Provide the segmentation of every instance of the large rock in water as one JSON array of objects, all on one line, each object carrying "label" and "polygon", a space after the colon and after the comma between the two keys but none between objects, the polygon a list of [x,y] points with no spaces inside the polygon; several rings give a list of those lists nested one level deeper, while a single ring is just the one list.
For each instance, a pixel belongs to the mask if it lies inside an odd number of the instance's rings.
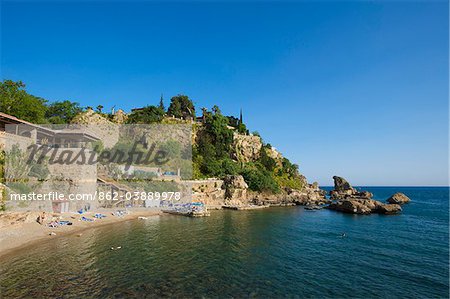
[{"label": "large rock in water", "polygon": [[373,213],[386,214],[394,214],[398,213],[402,210],[400,206],[396,204],[385,204],[375,200],[369,199],[348,199],[332,203],[328,207],[328,209],[334,210],[346,213],[357,214],[369,214]]},{"label": "large rock in water", "polygon": [[393,204],[404,204],[410,202],[410,198],[405,195],[405,194],[399,192],[397,193],[396,193],[389,198],[387,200],[388,203]]},{"label": "large rock in water", "polygon": [[339,201],[335,203],[330,204],[328,207],[330,209],[346,213],[357,214],[370,214],[372,211],[372,209],[364,204],[362,201],[356,200],[346,200],[342,201]]},{"label": "large rock in water", "polygon": [[363,191],[359,192],[354,188],[352,187],[348,181],[341,177],[335,176],[333,176],[334,184],[334,190],[330,191],[330,195],[331,199],[337,200],[353,198],[366,199],[371,199],[373,196],[373,194],[367,191]]},{"label": "large rock in water", "polygon": [[330,201],[326,199],[326,191],[320,189],[317,183],[312,184],[306,184],[301,190],[297,190],[288,188],[285,188],[287,195],[285,196],[297,205],[320,205],[329,203]]},{"label": "large rock in water", "polygon": [[334,190],[337,191],[346,191],[350,190],[353,191],[354,189],[350,184],[348,181],[341,177],[335,176],[333,176],[334,184]]},{"label": "large rock in water", "polygon": [[396,204],[384,204],[380,206],[376,212],[380,214],[396,214],[402,211],[402,209],[400,205]]},{"label": "large rock in water", "polygon": [[367,191],[358,191],[350,185],[351,184],[342,177],[334,176],[334,190],[330,191],[331,199],[338,201],[330,204],[327,208],[345,213],[358,214],[369,214],[373,213],[386,214],[395,214],[401,212],[401,207],[397,204],[386,204],[372,199],[373,194]]}]

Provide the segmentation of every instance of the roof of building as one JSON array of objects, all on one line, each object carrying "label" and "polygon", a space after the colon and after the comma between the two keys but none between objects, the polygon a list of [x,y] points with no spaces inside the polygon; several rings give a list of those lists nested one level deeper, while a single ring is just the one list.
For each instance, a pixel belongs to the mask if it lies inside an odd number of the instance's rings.
[{"label": "roof of building", "polygon": [[70,130],[56,130],[43,126],[37,125],[27,121],[23,120],[11,115],[1,112],[0,113],[0,122],[4,121],[3,122],[7,124],[20,125],[29,126],[34,128],[41,133],[48,135],[60,135],[58,136],[66,135],[67,137],[75,135],[79,135],[87,139],[94,140],[101,140],[97,136],[85,131],[78,128],[70,128]]}]

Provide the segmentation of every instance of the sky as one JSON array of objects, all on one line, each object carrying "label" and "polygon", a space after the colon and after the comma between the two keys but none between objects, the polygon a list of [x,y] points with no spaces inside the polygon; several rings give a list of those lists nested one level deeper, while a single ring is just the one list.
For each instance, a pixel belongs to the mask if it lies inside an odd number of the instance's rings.
[{"label": "sky", "polygon": [[167,106],[173,95],[188,94],[198,109],[218,105],[224,114],[237,116],[242,108],[244,121],[250,130],[259,132],[265,142],[270,143],[297,165],[310,182],[316,181],[325,186],[332,185],[332,175],[344,176],[354,185],[388,186],[413,186],[448,185],[449,47],[449,8],[446,2],[333,1],[269,2],[155,2],[151,1],[125,2],[116,1],[48,2],[1,1],[1,50],[0,75],[2,79],[22,80],[26,85],[28,92],[52,101],[69,99],[85,106],[103,105],[108,112],[114,106],[128,111],[132,108],[158,103],[162,93]]}]

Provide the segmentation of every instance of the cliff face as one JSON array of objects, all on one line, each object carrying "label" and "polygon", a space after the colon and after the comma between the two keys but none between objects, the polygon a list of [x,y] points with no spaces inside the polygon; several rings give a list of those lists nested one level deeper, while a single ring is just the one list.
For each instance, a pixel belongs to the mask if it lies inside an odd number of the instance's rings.
[{"label": "cliff face", "polygon": [[262,146],[262,142],[260,136],[249,135],[245,135],[237,133],[234,133],[233,138],[233,143],[234,157],[237,161],[246,163],[257,160],[259,158]]},{"label": "cliff face", "polygon": [[277,148],[272,147],[268,149],[266,149],[266,153],[267,151],[268,156],[276,160],[277,161],[281,161],[283,158],[282,154],[275,149]]},{"label": "cliff face", "polygon": [[205,203],[209,208],[213,208],[220,209],[224,205],[225,197],[225,190],[222,185],[224,184],[223,180],[215,179],[207,179],[205,180],[195,180],[189,182],[191,187],[192,193],[192,199],[195,201],[199,201]]},{"label": "cliff face", "polygon": [[120,109],[116,111],[116,112],[113,116],[113,122],[117,123],[118,124],[122,124],[126,123],[126,122],[128,118],[127,114],[121,109]]},{"label": "cliff face", "polygon": [[248,187],[242,176],[238,175],[234,176],[231,175],[226,177],[222,180],[218,179],[210,179],[189,181],[192,188],[193,200],[196,201],[200,201],[204,203],[210,208],[220,209],[224,206],[237,206],[248,205],[248,199],[247,197]]},{"label": "cliff face", "polygon": [[[279,194],[266,194],[249,190],[248,186],[244,179],[241,175],[229,175],[222,179],[209,178],[209,179],[188,181],[192,188],[193,200],[204,202],[209,208],[220,208],[223,206],[243,206],[251,204],[260,205],[272,205],[272,206],[301,204],[302,205],[322,203],[325,201],[324,192],[319,189],[317,185],[313,184],[309,184],[304,176],[298,175],[299,188],[295,189],[289,188],[283,188]],[[263,150],[268,157],[275,160],[277,167],[282,167],[284,156],[273,147],[264,146],[260,137],[255,135],[246,135],[234,132],[232,146],[232,159],[241,163],[257,162],[260,158]],[[75,117],[74,122],[82,124],[95,124],[99,128],[99,132],[95,132],[97,136],[101,138],[104,143],[105,147],[114,143],[110,142],[111,136],[110,132],[116,128],[117,124],[108,120],[92,110],[89,110]],[[197,134],[202,128],[202,124],[194,123],[192,131],[192,141],[195,142]],[[127,116],[121,113],[112,121],[122,122]],[[148,135],[149,140],[158,136],[157,132]],[[177,140],[181,138],[174,133],[169,139]],[[172,126],[167,124],[159,124],[162,126]],[[107,128],[107,133],[101,131]],[[116,134],[112,134],[113,140]],[[158,124],[153,127],[157,128]],[[187,140],[183,140],[183,144]],[[172,130],[165,130],[169,132]]]},{"label": "cliff face", "polygon": [[102,142],[105,148],[110,148],[114,146],[118,142],[119,138],[119,128],[117,124],[110,121],[104,117],[90,109],[79,114],[72,120],[72,124],[76,124],[83,125],[87,126],[87,131],[98,137]]},{"label": "cliff face", "polygon": [[[281,205],[304,205],[325,203],[325,192],[319,189],[318,184],[308,184],[306,177],[299,175],[297,179],[299,184],[297,189],[287,188],[282,189],[280,193],[273,194],[250,191],[244,179],[241,175],[226,176],[223,180],[219,180],[224,194],[217,190],[213,191],[205,186],[196,190],[194,199],[201,200],[211,207],[229,206],[262,205],[280,206]],[[264,146],[260,136],[239,134],[235,131],[233,135],[232,152],[232,159],[243,164],[258,161],[264,150],[266,155],[274,160],[278,168],[283,168],[283,155],[273,147]]]},{"label": "cliff face", "polygon": [[226,176],[223,180],[217,179],[212,179],[191,181],[194,201],[200,201],[206,204],[209,208],[216,209],[220,209],[224,206],[233,206],[235,207],[252,205],[279,206],[308,205],[323,204],[328,202],[325,198],[325,191],[319,189],[317,184],[306,184],[302,190],[288,189],[278,194],[267,194],[258,192],[250,191],[242,176],[238,175],[236,176]]}]

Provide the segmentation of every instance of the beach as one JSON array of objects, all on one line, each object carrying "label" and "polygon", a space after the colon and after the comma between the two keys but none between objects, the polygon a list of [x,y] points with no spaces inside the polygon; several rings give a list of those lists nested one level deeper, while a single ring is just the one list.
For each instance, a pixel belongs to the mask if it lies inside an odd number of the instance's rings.
[{"label": "beach", "polygon": [[[128,209],[129,214],[120,216],[111,215],[118,209],[103,209],[93,212],[86,212],[81,215],[77,213],[69,213],[53,214],[55,218],[58,216],[59,220],[72,222],[72,225],[64,225],[54,228],[47,225],[49,221],[42,225],[37,222],[37,218],[42,212],[28,212],[9,214],[6,220],[6,214],[0,214],[1,225],[0,226],[0,257],[11,255],[45,241],[57,238],[70,236],[72,235],[82,239],[83,232],[90,229],[136,219],[139,217],[154,217],[164,214],[158,208],[146,209],[133,208],[135,209]],[[101,219],[97,219],[94,217],[97,212],[107,216]],[[92,222],[81,220],[83,216],[89,219],[93,219]]]}]

